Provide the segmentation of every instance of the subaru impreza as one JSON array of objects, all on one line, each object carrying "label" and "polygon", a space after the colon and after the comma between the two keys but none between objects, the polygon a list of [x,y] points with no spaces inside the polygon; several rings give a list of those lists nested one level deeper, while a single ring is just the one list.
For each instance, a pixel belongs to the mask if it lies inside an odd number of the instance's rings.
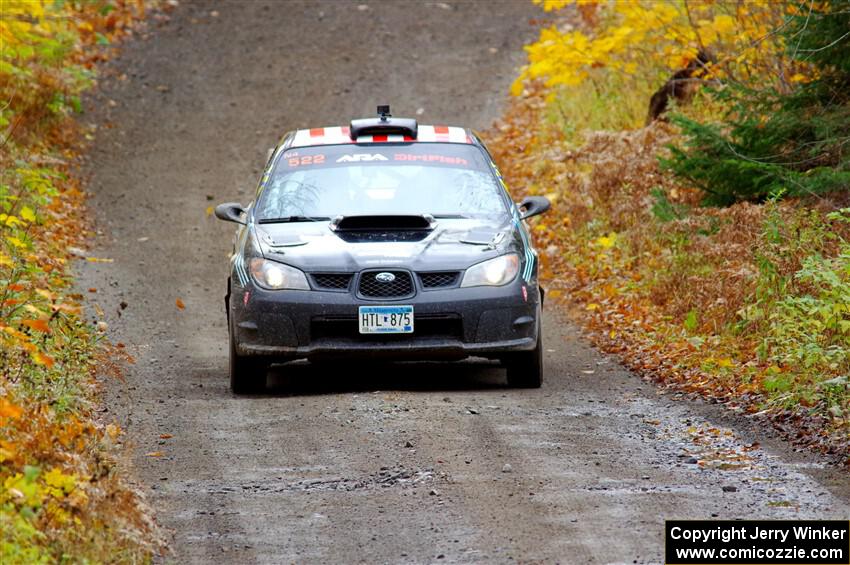
[{"label": "subaru impreza", "polygon": [[237,224],[225,299],[229,332],[230,386],[236,394],[263,390],[270,365],[296,360],[458,360],[472,356],[499,360],[505,367],[509,386],[539,388],[542,382],[541,310],[543,294],[538,282],[538,259],[524,220],[550,208],[544,197],[529,197],[515,204],[487,148],[473,131],[461,127],[420,125],[414,119],[393,118],[384,105],[375,118],[358,119],[345,126],[304,129],[286,134],[270,154],[253,201],[246,206],[230,202],[215,207],[216,217]]}]

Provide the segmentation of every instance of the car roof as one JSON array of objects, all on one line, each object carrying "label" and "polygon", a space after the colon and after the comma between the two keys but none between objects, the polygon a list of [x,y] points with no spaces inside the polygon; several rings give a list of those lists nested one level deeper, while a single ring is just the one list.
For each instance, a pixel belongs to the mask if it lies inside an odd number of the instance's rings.
[{"label": "car roof", "polygon": [[443,143],[478,144],[475,135],[465,128],[453,126],[433,125],[419,125],[416,137],[400,134],[388,134],[360,135],[355,140],[351,138],[349,126],[337,126],[302,129],[291,133],[284,137],[282,144],[284,149],[327,145],[350,144],[395,143],[403,142],[416,143],[422,142],[427,143],[439,142]]}]

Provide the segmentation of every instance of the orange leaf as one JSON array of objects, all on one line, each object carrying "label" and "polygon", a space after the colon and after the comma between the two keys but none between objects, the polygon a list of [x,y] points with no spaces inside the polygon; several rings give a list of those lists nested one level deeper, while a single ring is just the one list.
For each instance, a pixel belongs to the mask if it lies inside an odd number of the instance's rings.
[{"label": "orange leaf", "polygon": [[55,363],[54,359],[47,355],[37,351],[33,351],[35,352],[31,352],[31,356],[34,362],[37,364],[46,366],[48,368],[52,368]]},{"label": "orange leaf", "polygon": [[50,331],[47,321],[43,320],[35,319],[22,320],[22,324],[32,329],[40,332],[47,333]]},{"label": "orange leaf", "polygon": [[170,439],[174,436],[172,434],[164,433],[165,434],[160,434],[159,438],[162,439]]},{"label": "orange leaf", "polygon": [[178,297],[175,301],[176,306],[179,310],[183,310],[185,309],[185,305],[183,301],[179,298]]},{"label": "orange leaf", "polygon": [[0,398],[0,417],[8,417],[13,419],[17,419],[23,412],[21,408],[14,404],[4,398]]},{"label": "orange leaf", "polygon": [[10,335],[19,341],[28,341],[29,337],[25,334],[18,330],[9,326],[4,326],[3,329],[4,332]]},{"label": "orange leaf", "polygon": [[150,457],[161,457],[165,454],[163,452],[159,451],[155,451],[153,452],[149,452],[145,454],[145,456]]}]

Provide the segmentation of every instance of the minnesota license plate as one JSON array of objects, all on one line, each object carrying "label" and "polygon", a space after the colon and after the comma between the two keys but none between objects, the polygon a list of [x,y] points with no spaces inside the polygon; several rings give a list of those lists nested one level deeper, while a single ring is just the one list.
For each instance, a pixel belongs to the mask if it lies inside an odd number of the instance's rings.
[{"label": "minnesota license plate", "polygon": [[414,329],[413,306],[409,305],[402,306],[359,306],[359,333],[364,334],[389,333],[413,333]]}]

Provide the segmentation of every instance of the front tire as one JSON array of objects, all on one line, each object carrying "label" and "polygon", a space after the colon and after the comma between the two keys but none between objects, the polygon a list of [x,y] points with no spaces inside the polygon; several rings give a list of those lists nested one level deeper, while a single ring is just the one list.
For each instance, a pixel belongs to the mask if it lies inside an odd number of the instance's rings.
[{"label": "front tire", "polygon": [[509,387],[520,388],[540,388],[542,384],[543,363],[542,354],[542,327],[538,321],[537,341],[533,350],[513,354],[506,362],[507,368],[507,383]]},{"label": "front tire", "polygon": [[238,355],[233,329],[229,328],[229,359],[230,387],[232,392],[237,395],[259,393],[265,390],[268,365],[262,358]]}]

